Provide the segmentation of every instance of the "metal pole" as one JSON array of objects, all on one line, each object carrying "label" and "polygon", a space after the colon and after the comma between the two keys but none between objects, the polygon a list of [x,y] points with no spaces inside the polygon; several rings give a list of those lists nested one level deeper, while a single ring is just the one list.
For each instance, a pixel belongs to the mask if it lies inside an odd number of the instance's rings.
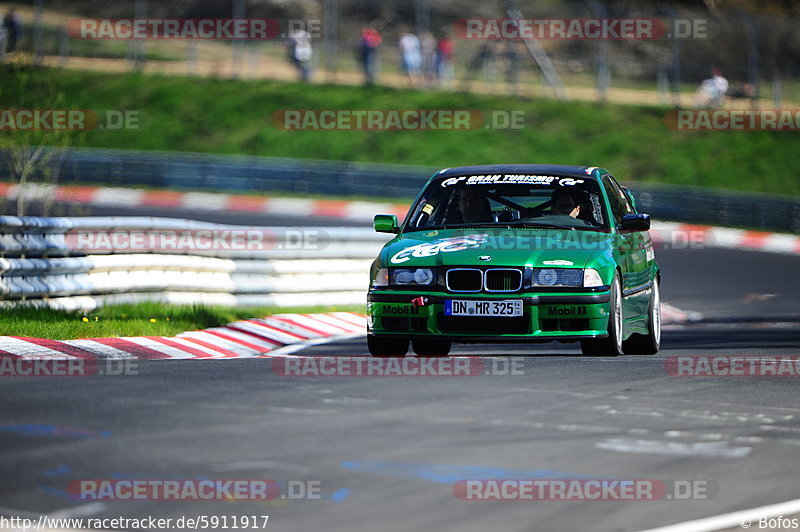
[{"label": "metal pole", "polygon": [[430,6],[427,0],[414,0],[415,10],[415,30],[418,36],[430,30]]},{"label": "metal pole", "polygon": [[61,36],[59,50],[59,62],[61,66],[65,66],[69,59],[69,51],[70,39],[69,34],[66,28],[61,29]]},{"label": "metal pole", "polygon": [[[551,60],[536,38],[524,39],[525,44],[529,53],[541,70],[544,79],[553,91],[556,97],[560,100],[566,99],[566,91],[562,82]],[[513,19],[525,19],[517,6],[517,0],[506,0],[507,16]]]},{"label": "metal pole", "polygon": [[193,74],[197,73],[197,58],[198,54],[197,49],[197,44],[195,40],[189,39],[187,42],[187,70],[188,74]]},{"label": "metal pole", "polygon": [[[608,64],[608,42],[604,39],[598,39],[597,44],[596,62],[597,80],[597,89],[598,101],[603,102],[607,101],[610,84],[610,70]],[[597,0],[588,0],[589,6],[594,12],[597,17],[603,19],[608,17],[607,11],[603,5]]]},{"label": "metal pole", "polygon": [[324,43],[325,51],[326,81],[329,83],[335,83],[336,79],[337,61],[338,48],[337,43],[338,11],[337,6],[337,0],[324,0]]},{"label": "metal pole", "polygon": [[7,33],[4,28],[0,27],[0,62],[4,62],[6,53],[7,42]]},{"label": "metal pole", "polygon": [[743,10],[739,12],[745,22],[747,41],[748,71],[748,80],[755,88],[755,94],[753,98],[754,108],[758,108],[759,89],[758,76],[758,67],[757,28],[753,18]]},{"label": "metal pole", "polygon": [[680,48],[680,41],[675,32],[677,15],[667,3],[660,3],[658,8],[670,18],[672,30],[670,38],[672,53],[671,80],[673,99],[673,105],[679,108],[681,104],[680,97],[681,71]]},{"label": "metal pole", "polygon": [[[144,66],[146,59],[146,39],[137,39],[133,41],[134,49],[134,65],[136,70],[141,70]],[[136,0],[135,7],[135,19],[147,19],[147,0]]]},{"label": "metal pole", "polygon": [[782,81],[780,75],[776,70],[773,76],[772,85],[772,92],[773,108],[778,109],[782,107]]},{"label": "metal pole", "polygon": [[[237,78],[240,76],[244,42],[240,39],[232,41],[232,77]],[[245,0],[233,0],[233,6],[232,17],[235,19],[245,18]]]},{"label": "metal pole", "polygon": [[43,0],[35,0],[34,7],[34,52],[35,64],[40,65],[43,59]]},{"label": "metal pole", "polygon": [[660,102],[666,104],[669,100],[669,77],[664,67],[659,67],[657,74],[657,91]]}]

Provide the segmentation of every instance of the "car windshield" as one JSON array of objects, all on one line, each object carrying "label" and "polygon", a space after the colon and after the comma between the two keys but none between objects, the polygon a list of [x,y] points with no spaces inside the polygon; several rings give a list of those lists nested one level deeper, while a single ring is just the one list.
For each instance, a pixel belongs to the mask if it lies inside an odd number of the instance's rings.
[{"label": "car windshield", "polygon": [[472,175],[436,179],[430,183],[414,206],[404,230],[411,231],[457,227],[538,227],[583,230],[607,230],[608,226],[605,216],[600,188],[595,180],[570,177],[512,174]]}]

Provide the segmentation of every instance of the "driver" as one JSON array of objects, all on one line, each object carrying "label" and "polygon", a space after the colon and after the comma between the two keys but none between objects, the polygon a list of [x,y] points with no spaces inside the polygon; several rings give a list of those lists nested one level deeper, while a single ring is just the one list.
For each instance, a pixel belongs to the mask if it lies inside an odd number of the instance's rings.
[{"label": "driver", "polygon": [[487,198],[478,190],[469,188],[460,190],[457,202],[458,208],[464,223],[480,223],[492,221],[491,208]]},{"label": "driver", "polygon": [[571,192],[562,189],[554,191],[552,198],[551,214],[566,215],[577,219],[580,212],[580,206]]},{"label": "driver", "polygon": [[581,206],[575,193],[570,190],[560,189],[556,189],[551,196],[551,215],[559,216],[563,217],[567,216],[580,222],[585,225],[592,225],[591,223],[579,217],[581,213]]}]

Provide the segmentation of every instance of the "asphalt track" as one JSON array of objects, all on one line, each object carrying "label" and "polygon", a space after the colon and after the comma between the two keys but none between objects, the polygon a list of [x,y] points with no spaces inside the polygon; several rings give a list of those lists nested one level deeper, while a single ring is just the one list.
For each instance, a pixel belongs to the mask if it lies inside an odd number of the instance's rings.
[{"label": "asphalt track", "polygon": [[[570,344],[458,346],[453,354],[479,356],[487,367],[497,367],[499,356],[521,357],[521,374],[462,377],[288,377],[271,372],[269,359],[213,361],[140,361],[138,376],[71,378],[6,378],[0,384],[0,515],[54,514],[99,517],[150,517],[270,515],[266,531],[316,531],[496,530],[501,531],[639,530],[798,498],[800,430],[797,377],[676,377],[668,374],[666,362],[675,355],[800,355],[800,257],[717,249],[661,250],[657,252],[664,276],[662,299],[680,308],[703,313],[701,322],[670,327],[664,334],[662,353],[653,357],[585,358]],[[320,480],[325,500],[117,502],[78,503],[64,493],[71,480],[116,479],[256,478]],[[502,478],[699,480],[707,483],[711,499],[643,501],[462,501],[452,494],[457,480]],[[311,347],[301,353],[310,356],[366,356],[365,342],[359,339]],[[284,225],[292,220],[249,217],[244,223]],[[209,221],[232,222],[230,215],[205,215]]]}]

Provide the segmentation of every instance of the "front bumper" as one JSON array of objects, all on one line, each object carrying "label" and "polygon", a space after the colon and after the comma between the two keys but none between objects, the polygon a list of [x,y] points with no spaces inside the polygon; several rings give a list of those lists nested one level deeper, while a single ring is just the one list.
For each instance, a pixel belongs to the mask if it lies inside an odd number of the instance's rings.
[{"label": "front bumper", "polygon": [[[465,343],[474,342],[529,342],[558,340],[569,341],[607,336],[609,312],[610,291],[581,294],[568,293],[472,294],[447,294],[440,292],[405,292],[386,290],[374,290],[369,293],[367,307],[369,334],[390,338],[435,338]],[[519,317],[446,316],[444,312],[445,302],[449,300],[478,300],[483,301],[521,299],[523,303],[523,315]],[[417,298],[424,298],[425,304],[419,305],[412,303]]]}]

